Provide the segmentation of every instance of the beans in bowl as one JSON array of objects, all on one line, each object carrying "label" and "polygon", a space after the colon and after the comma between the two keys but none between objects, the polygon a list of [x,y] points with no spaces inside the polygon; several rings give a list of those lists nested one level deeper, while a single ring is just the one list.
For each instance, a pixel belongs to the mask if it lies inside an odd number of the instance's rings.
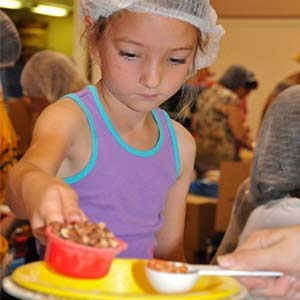
[{"label": "beans in bowl", "polygon": [[148,261],[147,266],[148,267],[154,270],[163,272],[174,273],[187,273],[188,271],[188,270],[187,266],[183,263],[181,263],[169,261],[157,259],[153,259]]},{"label": "beans in bowl", "polygon": [[114,235],[106,226],[104,222],[97,223],[93,223],[86,221],[87,222],[70,224],[55,223],[51,224],[52,233],[63,239],[71,241],[78,244],[99,248],[117,248],[119,244]]}]

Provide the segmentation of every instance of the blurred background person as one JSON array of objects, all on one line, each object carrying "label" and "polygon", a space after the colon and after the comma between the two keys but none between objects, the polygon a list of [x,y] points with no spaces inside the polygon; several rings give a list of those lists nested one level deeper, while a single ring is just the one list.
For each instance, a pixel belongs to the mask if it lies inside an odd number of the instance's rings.
[{"label": "blurred background person", "polygon": [[[288,76],[278,83],[270,94],[267,98],[264,105],[261,116],[261,123],[262,121],[268,108],[272,102],[283,90],[294,85],[300,84],[300,71],[293,73]],[[299,63],[300,65],[300,51],[293,56],[293,60]]]},{"label": "blurred background person", "polygon": [[[16,134],[9,118],[7,112],[3,98],[0,92],[0,172],[0,203],[3,203],[3,190],[5,185],[6,179],[7,174],[16,159],[16,155],[17,139]],[[1,47],[0,56],[0,68],[8,67],[13,65],[20,55],[21,51],[21,44],[19,35],[17,30],[15,26],[8,16],[4,12],[0,10],[0,43]]]},{"label": "blurred background person", "polygon": [[19,156],[22,156],[27,149],[30,143],[33,129],[36,119],[45,107],[59,99],[66,94],[78,91],[88,85],[88,82],[80,73],[72,59],[61,53],[49,50],[43,50],[37,52],[28,60],[23,69],[21,75],[21,85],[24,96],[21,100],[14,100],[8,101],[8,108],[9,114],[19,136]]},{"label": "blurred background person", "polygon": [[206,171],[214,169],[219,169],[221,161],[232,161],[240,159],[240,148],[244,147],[248,149],[252,149],[252,139],[250,135],[250,131],[246,121],[247,107],[246,102],[246,98],[249,93],[258,87],[258,83],[253,73],[242,66],[238,65],[231,65],[225,72],[217,82],[211,87],[206,89],[199,95],[196,105],[196,111],[193,115],[191,128],[196,139],[197,149],[195,167],[198,177],[202,177]]},{"label": "blurred background person", "polygon": [[[1,249],[1,253],[0,280],[4,276],[13,259],[13,254],[8,252],[8,244],[9,237],[14,228],[15,222],[15,216],[3,205],[4,201],[4,197],[3,194],[8,172],[15,162],[16,158],[17,137],[7,113],[2,95],[1,88],[0,95],[0,206],[0,232],[1,246],[5,245],[5,249]],[[13,65],[20,55],[21,51],[21,44],[18,32],[15,26],[8,16],[4,12],[0,10],[0,43],[1,47],[0,56],[0,68],[8,67]],[[1,299],[2,297],[2,290],[1,288]]]},{"label": "blurred background person", "polygon": [[241,244],[251,232],[261,229],[291,225],[300,224],[300,143],[299,139],[300,133],[300,85],[295,85],[282,92],[272,103],[267,112],[261,128],[252,164],[252,170],[250,180],[249,201],[255,208],[251,213],[239,241]]},{"label": "blurred background person", "polygon": [[286,81],[282,81],[278,83],[270,94],[267,98],[267,99],[263,108],[262,114],[261,115],[261,119],[260,121],[262,122],[265,116],[266,112],[268,108],[271,104],[281,92],[290,87],[293,85],[291,82]]},{"label": "blurred background person", "polygon": [[[213,79],[214,74],[209,67],[207,67],[202,69],[198,70],[196,74],[188,79],[178,91],[167,101],[161,105],[161,108],[167,111],[171,118],[175,119],[181,123],[185,127],[191,132],[191,116],[195,111],[197,98],[203,90],[213,85],[214,82]],[[187,97],[190,98],[189,105],[184,105],[185,101],[183,100]],[[181,111],[181,115],[177,113]]]},{"label": "blurred background person", "polygon": [[230,221],[220,247],[218,249],[216,256],[233,251],[237,247],[238,243],[242,243],[247,237],[252,232],[259,229],[289,225],[300,224],[300,183],[299,179],[300,175],[300,144],[299,140],[300,128],[300,85],[296,85],[285,90],[278,95],[271,105],[264,119],[258,135],[257,144],[252,162],[252,167],[250,177],[244,180],[238,190],[232,209]]},{"label": "blurred background person", "polygon": [[213,78],[215,74],[211,69],[210,67],[206,67],[197,71],[197,73],[186,81],[186,84],[192,87],[196,87],[203,90],[206,88],[210,87],[214,84],[214,80]]},{"label": "blurred background person", "polygon": [[[300,126],[299,116],[300,112],[300,84],[286,89],[277,96],[270,106],[263,121],[259,134],[252,165],[251,176],[242,183],[238,191],[232,209],[231,217],[223,239],[211,264],[218,261],[223,267],[236,268],[278,270],[285,273],[284,278],[268,280],[256,278],[241,280],[249,289],[253,295],[268,296],[283,296],[279,299],[300,299],[300,278],[295,276],[299,275],[297,258],[299,257],[298,248],[289,248],[289,246],[295,245],[299,242],[295,234],[299,231],[300,199],[299,170],[299,162],[300,144],[298,139]],[[221,255],[227,254],[233,251],[233,255],[217,258]]]},{"label": "blurred background person", "polygon": [[16,61],[19,57],[21,53],[21,43],[19,34],[14,24],[8,16],[0,9],[0,40],[1,44],[0,59],[0,64],[1,68],[13,66]]}]

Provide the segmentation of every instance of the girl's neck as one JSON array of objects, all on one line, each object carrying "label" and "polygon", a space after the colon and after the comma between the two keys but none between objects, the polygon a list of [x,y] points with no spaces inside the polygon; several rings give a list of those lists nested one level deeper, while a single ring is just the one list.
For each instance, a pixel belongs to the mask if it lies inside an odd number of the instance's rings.
[{"label": "girl's neck", "polygon": [[108,116],[114,127],[118,132],[121,135],[125,134],[131,131],[143,131],[144,128],[149,126],[153,127],[154,122],[153,117],[151,112],[137,112],[131,109],[125,105],[113,96],[103,82],[100,80],[96,85],[100,100]]}]

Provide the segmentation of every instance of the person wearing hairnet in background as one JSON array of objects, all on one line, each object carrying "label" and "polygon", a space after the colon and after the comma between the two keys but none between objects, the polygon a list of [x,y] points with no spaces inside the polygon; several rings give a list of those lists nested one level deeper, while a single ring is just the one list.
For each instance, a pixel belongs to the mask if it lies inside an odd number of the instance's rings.
[{"label": "person wearing hairnet in background", "polygon": [[[16,161],[16,157],[17,137],[12,124],[8,116],[2,94],[0,90],[0,204],[3,204],[4,200],[3,194],[6,182],[8,172]],[[19,35],[15,26],[8,16],[4,12],[0,10],[0,68],[8,67],[13,65],[20,55],[21,51],[21,44]],[[0,235],[8,239],[15,223],[15,216],[6,210],[5,211],[1,205],[0,218]],[[13,254],[7,253],[1,262],[0,275],[0,279],[4,276],[7,269],[13,258]]]},{"label": "person wearing hairnet in background", "polygon": [[0,51],[0,67],[2,68],[6,67],[13,66],[16,61],[19,57],[21,53],[21,43],[19,34],[14,24],[8,16],[0,9],[0,42],[1,46]]},{"label": "person wearing hairnet in background", "polygon": [[253,231],[257,229],[288,225],[300,224],[300,117],[300,84],[287,89],[278,96],[268,110],[260,130],[254,155],[250,180],[249,202],[256,208],[251,214],[240,238],[240,244]]},{"label": "person wearing hairnet in background", "polygon": [[70,58],[63,54],[52,50],[42,50],[34,54],[26,63],[21,74],[21,85],[24,96],[21,100],[11,100],[7,102],[8,112],[16,131],[18,135],[18,157],[21,157],[29,147],[32,133],[35,122],[42,110],[51,103],[59,99],[64,95],[70,92],[74,92],[79,90],[86,86],[88,82],[79,71],[75,63]]},{"label": "person wearing hairnet in background", "polygon": [[[0,172],[1,170],[0,179],[0,203],[4,202],[3,201],[3,189],[5,185],[6,175],[8,171],[12,165],[15,161],[16,155],[17,139],[16,134],[7,113],[4,101],[1,92],[0,99],[0,139],[1,137],[0,146]],[[20,55],[21,51],[21,44],[19,35],[15,26],[8,16],[4,12],[0,10],[0,68],[8,67],[13,65]]]},{"label": "person wearing hairnet in background", "polygon": [[[28,136],[31,138],[32,131],[37,118],[44,108],[59,99],[66,94],[78,91],[88,85],[88,82],[79,71],[74,63],[70,58],[63,54],[52,50],[43,50],[34,54],[26,63],[21,74],[21,85],[25,99],[28,103],[29,116],[31,123]],[[30,140],[25,143],[29,146]]]},{"label": "person wearing hairnet in background", "polygon": [[[224,267],[259,268],[275,269],[297,277],[286,277],[279,279],[266,281],[246,280],[245,282],[255,295],[277,295],[286,294],[287,299],[295,300],[300,298],[300,252],[299,248],[300,242],[299,228],[300,222],[300,85],[295,85],[280,93],[270,106],[262,123],[253,160],[249,191],[245,196],[247,197],[248,205],[254,208],[249,217],[239,239],[239,246],[233,256],[217,259]],[[256,231],[280,227],[281,229],[257,232]],[[246,250],[252,249],[253,253],[249,252],[242,253]],[[287,246],[293,245],[294,249]],[[237,219],[244,216],[236,216]],[[289,228],[286,226],[295,226]]]},{"label": "person wearing hairnet in background", "polygon": [[[288,76],[287,76],[278,83],[277,83],[275,87],[265,101],[261,116],[261,123],[262,121],[268,108],[272,102],[278,95],[281,92],[287,88],[294,85],[300,84],[300,70],[298,70],[299,71],[294,72]],[[300,51],[298,51],[292,58],[297,64],[298,62],[298,69],[299,69],[300,63]]]},{"label": "person wearing hairnet in background", "polygon": [[[5,104],[1,92],[0,93],[0,173],[0,203],[4,202],[3,194],[3,190],[5,185],[7,173],[16,160],[17,137],[11,122],[9,118],[7,113]],[[0,10],[0,68],[8,67],[13,65],[20,55],[21,51],[21,44],[19,35],[17,30],[15,26],[11,20],[4,12]]]},{"label": "person wearing hairnet in background", "polygon": [[206,171],[213,169],[219,169],[221,161],[232,161],[240,159],[239,150],[241,146],[252,150],[252,140],[249,133],[249,129],[246,123],[246,106],[241,104],[245,102],[245,97],[253,90],[257,88],[257,82],[254,74],[241,65],[231,65],[225,72],[218,81],[211,87],[204,90],[197,99],[196,110],[192,118],[192,131],[196,139],[197,149],[195,168],[199,177],[205,176]]}]

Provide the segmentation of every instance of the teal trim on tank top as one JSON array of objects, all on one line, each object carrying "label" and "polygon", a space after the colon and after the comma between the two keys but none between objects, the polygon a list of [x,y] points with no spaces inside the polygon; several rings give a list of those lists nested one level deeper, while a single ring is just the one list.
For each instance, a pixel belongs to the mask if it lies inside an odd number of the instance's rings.
[{"label": "teal trim on tank top", "polygon": [[69,94],[65,96],[61,99],[68,98],[70,98],[78,104],[84,112],[87,118],[89,126],[91,131],[92,151],[91,156],[88,163],[87,164],[83,169],[76,174],[72,176],[63,178],[64,181],[69,184],[72,184],[77,182],[84,178],[91,171],[95,164],[97,160],[98,152],[98,139],[97,137],[95,125],[92,116],[90,112],[86,106],[76,94]]},{"label": "teal trim on tank top", "polygon": [[179,177],[180,173],[180,160],[179,151],[178,142],[174,127],[169,116],[166,111],[163,111],[170,133],[173,146],[175,160],[176,170],[176,174],[177,178]]},{"label": "teal trim on tank top", "polygon": [[151,112],[158,127],[159,131],[159,137],[157,142],[155,146],[152,148],[148,150],[139,150],[134,148],[130,146],[123,140],[115,129],[104,109],[104,108],[99,98],[98,93],[94,85],[89,85],[88,88],[92,94],[96,103],[98,109],[107,127],[116,141],[120,144],[120,146],[128,152],[134,155],[142,157],[149,157],[154,155],[159,151],[162,146],[164,139],[164,133],[162,125],[160,120],[155,110],[152,110]]}]

